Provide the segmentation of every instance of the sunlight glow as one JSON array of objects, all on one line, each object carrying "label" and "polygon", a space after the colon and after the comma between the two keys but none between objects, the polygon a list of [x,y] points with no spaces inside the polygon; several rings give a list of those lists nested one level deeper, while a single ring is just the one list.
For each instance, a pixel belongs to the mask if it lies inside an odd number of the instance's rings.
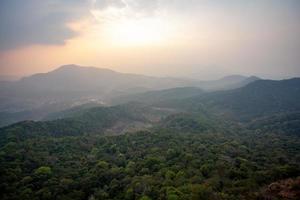
[{"label": "sunlight glow", "polygon": [[148,15],[144,16],[134,13],[127,7],[123,8],[118,8],[110,7],[104,10],[92,10],[91,12],[95,18],[99,23],[101,27],[99,30],[99,35],[105,33],[106,39],[110,41],[113,45],[122,46],[156,45],[161,43],[165,41],[169,37],[167,37],[170,32],[169,28],[171,23],[165,19],[161,16],[157,15]]},{"label": "sunlight glow", "polygon": [[119,22],[113,23],[108,27],[109,33],[114,43],[121,45],[142,45],[157,44],[164,41],[167,35],[167,31],[162,21],[158,19],[144,18],[143,19],[129,20],[123,20]]}]

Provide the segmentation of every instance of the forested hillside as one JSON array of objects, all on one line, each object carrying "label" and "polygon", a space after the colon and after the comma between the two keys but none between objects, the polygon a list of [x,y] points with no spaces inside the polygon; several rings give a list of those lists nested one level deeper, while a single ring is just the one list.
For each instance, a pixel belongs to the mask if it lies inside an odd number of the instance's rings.
[{"label": "forested hillside", "polygon": [[262,117],[268,117],[272,115],[295,112],[300,112],[300,78],[295,78],[281,81],[263,80],[259,80],[255,82],[251,83],[244,87],[233,90],[213,92],[197,95],[189,98],[161,101],[157,103],[157,105],[176,108],[183,108],[191,112],[207,111],[215,114],[223,118],[232,119],[239,121],[250,121]]},{"label": "forested hillside", "polygon": [[207,130],[194,131],[193,133],[162,129],[117,136],[111,136],[105,137],[97,135],[52,137],[37,135],[22,141],[17,137],[11,136],[1,150],[1,199],[256,199],[263,196],[263,188],[275,181],[300,176],[299,154],[300,143],[299,136],[294,136],[269,132],[259,133],[224,127],[224,130],[215,131]]},{"label": "forested hillside", "polygon": [[0,0],[0,200],[300,200],[300,0],[98,0]]},{"label": "forested hillside", "polygon": [[56,114],[60,119],[49,121],[26,121],[11,125],[0,129],[0,188],[2,192],[0,198],[5,200],[20,199],[92,199],[165,200],[215,199],[219,200],[290,199],[294,200],[299,199],[300,151],[299,78],[282,81],[258,81],[242,88],[228,91],[206,93],[194,88],[181,88],[140,94],[137,101],[110,107],[82,107]]}]

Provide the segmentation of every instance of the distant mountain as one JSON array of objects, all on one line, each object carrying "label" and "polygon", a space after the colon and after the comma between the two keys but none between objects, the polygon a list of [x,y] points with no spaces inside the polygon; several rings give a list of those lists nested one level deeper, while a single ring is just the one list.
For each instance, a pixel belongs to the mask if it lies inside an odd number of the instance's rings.
[{"label": "distant mountain", "polygon": [[15,81],[19,79],[21,78],[17,76],[7,75],[0,75],[0,82],[5,81]]},{"label": "distant mountain", "polygon": [[135,101],[149,104],[167,101],[171,100],[175,100],[183,99],[199,95],[205,92],[202,89],[194,87],[181,87],[179,88],[174,88],[162,90],[143,92],[145,93],[140,93],[136,94],[119,96],[112,99],[110,103],[113,104],[121,104]]},{"label": "distant mountain", "polygon": [[300,111],[300,78],[293,78],[293,79],[273,81],[275,80],[258,80],[240,88],[229,90],[210,92],[206,92],[198,88],[177,88],[166,90],[149,92],[127,96],[124,98],[119,98],[118,101],[136,101],[151,104],[160,107],[165,107],[193,112],[206,112],[213,113],[219,116],[239,120],[250,120],[267,116],[277,115],[279,113],[288,113]]},{"label": "distant mountain", "polygon": [[182,106],[188,107],[192,110],[203,108],[208,109],[212,112],[217,113],[222,116],[228,116],[240,120],[248,120],[268,115],[267,116],[278,113],[291,112],[300,111],[300,78],[295,78],[293,79],[277,81],[269,80],[259,80],[249,84],[244,87],[232,90],[214,92],[187,99],[177,103]]},{"label": "distant mountain", "polygon": [[116,72],[109,69],[92,67],[85,67],[74,65],[66,65],[47,73],[37,74],[21,79],[16,85],[22,85],[23,89],[28,89],[40,91],[43,90],[54,92],[66,91],[71,92],[96,92],[114,96],[118,94],[134,93],[152,90],[159,90],[180,87],[198,87],[207,90],[231,89],[241,87],[248,83],[258,80],[260,78],[242,76],[238,75],[228,76],[218,80],[208,81],[203,81],[174,78],[161,78],[142,75],[123,73]]},{"label": "distant mountain", "polygon": [[119,93],[125,92],[136,91],[143,90],[160,89],[176,87],[177,85],[191,84],[189,81],[180,79],[172,78],[160,78],[141,75],[133,74],[129,74],[116,72],[109,69],[100,68],[92,67],[83,67],[75,65],[66,65],[48,73],[41,74],[37,74],[29,77],[23,78],[20,82],[20,84],[28,86],[35,89],[38,89],[54,91],[64,91],[66,90],[75,92],[101,92],[106,94],[121,92]]},{"label": "distant mountain", "polygon": [[145,129],[156,126],[160,129],[168,129],[176,131],[196,132],[207,130],[215,130],[231,124],[240,126],[242,124],[250,130],[264,130],[267,132],[274,131],[278,132],[298,134],[300,117],[300,78],[278,81],[260,80],[241,88],[226,91],[210,92],[204,92],[197,88],[177,88],[159,91],[146,92],[135,98],[135,102],[109,107],[82,106],[52,115],[52,121],[36,122],[26,121],[0,129],[5,136],[15,130],[17,134],[24,134],[28,136],[33,136],[37,134],[56,135],[108,134],[119,134],[127,132]]},{"label": "distant mountain", "polygon": [[16,112],[34,109],[51,104],[66,103],[70,104],[91,101],[97,100],[102,102],[114,96],[139,92],[169,88],[188,85],[193,83],[190,81],[172,78],[159,78],[140,75],[119,73],[108,69],[103,69],[92,67],[84,67],[73,65],[65,65],[51,72],[33,75],[22,79],[20,81],[9,83],[8,81],[0,86],[0,111]]},{"label": "distant mountain", "polygon": [[[91,67],[85,67],[74,65],[66,65],[50,72],[37,74],[12,82],[3,82],[0,86],[0,126],[23,120],[41,120],[51,113],[58,112],[80,105],[92,103],[96,103],[100,105],[108,104],[118,98],[122,99],[131,94],[143,93],[155,90],[165,90],[173,88],[184,87],[190,88],[181,92],[176,89],[168,94],[166,91],[158,95],[155,100],[166,98],[176,98],[191,97],[198,88],[190,89],[196,87],[206,90],[223,90],[241,87],[252,81],[256,81],[256,78],[239,76],[233,76],[214,81],[202,81],[173,78],[162,78],[133,74],[120,73],[108,69]],[[128,97],[131,100],[138,99],[140,95]],[[150,92],[149,96],[153,97]]]},{"label": "distant mountain", "polygon": [[[274,81],[275,80],[258,80],[243,87],[231,90],[211,92],[203,92],[203,90],[192,88],[176,88],[168,90],[147,92],[139,95],[132,95],[130,99],[145,103],[149,103],[153,106],[172,109],[183,112],[190,113],[186,115],[178,121],[184,124],[191,114],[195,115],[198,119],[200,114],[206,116],[203,118],[207,119],[213,114],[216,118],[210,121],[218,119],[232,120],[245,123],[251,129],[259,129],[269,131],[274,130],[283,132],[287,132],[295,134],[299,132],[300,128],[299,122],[300,120],[300,78],[293,78],[293,79]],[[189,125],[194,126],[193,122],[188,120]],[[164,124],[170,124],[169,120],[164,122]],[[172,116],[170,119],[174,119]]]},{"label": "distant mountain", "polygon": [[112,104],[119,104],[126,103],[132,101],[136,101],[146,103],[155,103],[168,101],[173,100],[177,100],[184,99],[200,95],[204,95],[216,90],[221,90],[223,91],[231,89],[235,89],[240,88],[247,85],[260,79],[256,77],[248,77],[236,75],[228,76],[218,80],[210,81],[200,81],[194,85],[198,87],[181,87],[162,90],[150,91],[141,93],[126,95],[121,95],[113,98],[110,102]]},{"label": "distant mountain", "polygon": [[207,81],[200,81],[198,84],[198,86],[204,90],[208,91],[225,90],[234,89],[242,87],[252,82],[256,82],[254,81],[260,80],[260,78],[254,76],[246,77],[248,76],[234,75],[230,75],[232,76],[227,76],[217,80]]}]

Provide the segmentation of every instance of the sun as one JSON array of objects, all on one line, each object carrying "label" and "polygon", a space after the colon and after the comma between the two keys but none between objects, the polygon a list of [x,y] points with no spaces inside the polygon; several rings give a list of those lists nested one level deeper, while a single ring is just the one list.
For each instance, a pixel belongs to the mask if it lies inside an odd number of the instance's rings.
[{"label": "sun", "polygon": [[167,39],[168,29],[170,27],[170,23],[162,17],[157,15],[151,15],[141,16],[137,13],[131,11],[128,7],[121,8],[110,7],[104,10],[92,10],[91,13],[99,23],[99,35],[103,36],[103,32],[107,41],[111,41],[115,45],[129,46],[140,45],[155,45],[159,44],[163,42]]},{"label": "sun", "polygon": [[108,28],[111,39],[115,44],[122,45],[154,45],[162,43],[166,39],[167,31],[162,20],[155,18],[144,18],[140,19],[127,19],[116,22],[110,24]]}]

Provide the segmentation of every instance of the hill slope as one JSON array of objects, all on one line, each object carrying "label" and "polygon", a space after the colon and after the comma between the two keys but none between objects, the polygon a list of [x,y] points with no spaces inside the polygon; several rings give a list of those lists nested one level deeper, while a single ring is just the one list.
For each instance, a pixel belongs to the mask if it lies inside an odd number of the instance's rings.
[{"label": "hill slope", "polygon": [[156,105],[187,110],[191,112],[205,111],[213,113],[222,117],[227,117],[238,120],[250,120],[259,117],[268,116],[279,113],[286,113],[300,111],[300,78],[295,78],[293,79],[277,81],[269,80],[261,80],[251,83],[244,87],[232,90],[207,93],[204,93],[200,95],[180,100],[179,99],[156,103],[158,104]]},{"label": "hill slope", "polygon": [[226,110],[233,114],[234,118],[242,118],[249,119],[253,117],[257,117],[279,113],[285,112],[300,111],[300,78],[296,78],[292,79],[279,81],[262,80],[257,81],[246,86],[245,87],[230,91],[213,93],[203,98],[202,97],[202,101],[215,110],[226,111]]},{"label": "hill slope", "polygon": [[[163,128],[167,125],[167,128],[182,126],[192,130],[195,126],[197,130],[206,127],[210,127],[213,121],[232,120],[243,122],[252,122],[247,126],[258,128],[264,127],[268,130],[280,127],[281,122],[285,122],[288,132],[296,133],[299,129],[297,122],[299,121],[300,103],[300,78],[293,79],[278,81],[260,80],[241,88],[228,91],[205,93],[201,90],[196,88],[178,88],[167,90],[149,92],[134,96],[137,101],[127,104],[110,107],[82,107],[53,115],[52,119],[66,117],[65,119],[61,119],[45,122],[38,122],[31,124],[39,130],[39,126],[44,127],[47,134],[60,134],[67,135],[89,133],[106,133],[119,134],[125,132],[130,129],[134,130],[138,127],[142,128],[146,127],[150,127],[159,122]],[[17,127],[24,126],[21,122]],[[274,126],[269,126],[270,122]],[[217,126],[216,122],[213,126]],[[25,121],[25,128],[27,123]]]},{"label": "hill slope", "polygon": [[106,134],[113,135],[136,131],[149,128],[160,121],[164,117],[175,112],[172,110],[165,110],[147,106],[137,103],[131,103],[122,105],[110,107],[94,107],[86,109],[79,109],[67,117],[66,118],[48,121],[24,121],[6,127],[0,128],[0,133],[1,143],[9,137],[28,138],[38,136],[73,136],[87,134],[97,134],[102,135]]},{"label": "hill slope", "polygon": [[85,67],[74,65],[65,65],[51,72],[33,75],[14,82],[3,82],[0,86],[0,126],[24,120],[40,120],[47,116],[51,113],[60,111],[84,104],[93,103],[97,103],[100,105],[106,104],[117,97],[123,97],[131,94],[142,93],[153,90],[160,90],[178,87],[199,87],[208,90],[227,89],[240,87],[252,81],[257,80],[250,77],[234,76],[214,81],[203,81],[174,78],[162,78],[133,74],[120,73],[108,69],[91,67]]},{"label": "hill slope", "polygon": [[162,90],[154,91],[150,91],[142,93],[135,94],[129,95],[125,95],[116,97],[111,100],[111,104],[120,104],[127,103],[133,101],[145,103],[149,104],[161,102],[165,101],[174,100],[184,99],[198,95],[204,93],[202,89],[194,87],[182,87],[180,88],[174,88]]}]

